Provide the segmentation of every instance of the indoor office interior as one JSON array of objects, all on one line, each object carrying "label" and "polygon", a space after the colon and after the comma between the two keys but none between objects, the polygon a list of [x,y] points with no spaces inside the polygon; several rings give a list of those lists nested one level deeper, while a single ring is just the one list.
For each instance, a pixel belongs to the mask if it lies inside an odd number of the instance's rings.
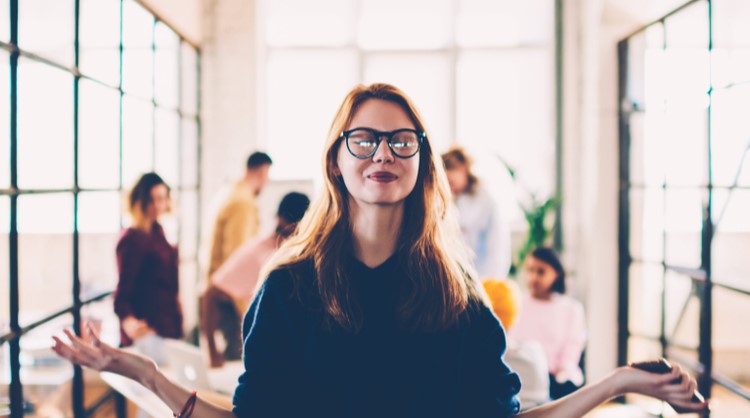
[{"label": "indoor office interior", "polygon": [[[323,186],[322,153],[330,123],[346,92],[359,83],[388,82],[411,97],[425,120],[431,147],[437,154],[459,145],[473,157],[475,174],[494,201],[509,235],[514,273],[493,279],[515,281],[524,288],[524,267],[518,255],[529,241],[557,248],[568,276],[567,294],[583,304],[587,337],[582,364],[587,382],[597,381],[618,366],[664,356],[694,373],[702,393],[712,399],[712,410],[701,417],[750,417],[750,226],[750,1],[741,0],[0,0],[0,417],[133,417],[133,402],[97,374],[74,367],[53,355],[50,336],[88,321],[114,346],[119,342],[119,325],[113,309],[113,292],[119,279],[115,245],[131,221],[125,202],[130,189],[142,173],[156,171],[171,188],[172,211],[160,219],[168,241],[179,249],[179,291],[186,342],[200,345],[198,296],[206,285],[209,241],[218,198],[243,175],[248,154],[261,150],[273,159],[268,183],[257,197],[261,235],[273,231],[277,206],[284,193],[297,190],[314,198]],[[593,413],[589,417],[652,417],[677,415],[666,403],[630,395]]]}]

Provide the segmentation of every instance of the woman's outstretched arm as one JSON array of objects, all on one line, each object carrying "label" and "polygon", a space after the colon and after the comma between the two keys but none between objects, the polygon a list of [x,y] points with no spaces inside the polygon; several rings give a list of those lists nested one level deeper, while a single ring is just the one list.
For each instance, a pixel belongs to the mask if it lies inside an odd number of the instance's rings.
[{"label": "woman's outstretched arm", "polygon": [[[64,331],[72,343],[67,344],[58,338],[53,336],[55,344],[52,348],[57,354],[73,363],[101,371],[116,373],[134,380],[140,383],[154,393],[174,411],[179,412],[191,395],[191,391],[171,381],[161,372],[153,361],[146,357],[112,347],[102,342],[92,329],[87,325],[91,343],[85,342],[68,330]],[[202,399],[199,394],[192,416],[196,418],[237,418],[231,411],[222,408]]]},{"label": "woman's outstretched arm", "polygon": [[601,404],[614,397],[630,393],[637,393],[661,399],[683,410],[698,412],[708,408],[708,402],[692,402],[693,393],[696,388],[696,381],[689,375],[681,370],[676,364],[670,374],[657,374],[645,372],[631,367],[620,367],[599,382],[586,386],[571,394],[556,401],[521,413],[515,416],[526,418],[580,418]]}]

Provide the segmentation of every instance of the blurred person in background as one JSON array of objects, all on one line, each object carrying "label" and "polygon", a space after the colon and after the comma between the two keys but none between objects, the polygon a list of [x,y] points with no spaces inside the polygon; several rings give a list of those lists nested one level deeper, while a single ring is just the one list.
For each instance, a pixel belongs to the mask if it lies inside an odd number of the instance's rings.
[{"label": "blurred person in background", "polygon": [[508,333],[510,339],[521,341],[538,341],[542,346],[546,354],[549,371],[550,395],[551,399],[558,399],[580,388],[584,383],[584,376],[580,365],[587,338],[587,333],[583,305],[572,297],[565,294],[566,290],[566,280],[565,271],[555,250],[548,247],[538,247],[529,254],[524,262],[525,280],[527,290],[522,299],[522,309],[518,322]]},{"label": "blurred person in background", "polygon": [[[210,243],[210,256],[207,275],[208,279],[207,286],[211,287],[211,279],[214,274],[233,253],[243,244],[258,234],[260,221],[256,198],[269,181],[269,171],[273,160],[264,152],[254,152],[247,158],[244,177],[235,183],[228,196],[223,198],[213,224]],[[218,323],[225,335],[230,335],[240,329],[241,324],[235,312],[235,307],[232,302],[218,304],[220,319]],[[227,360],[237,360],[241,358],[242,350],[242,345],[233,338],[228,340],[224,355]]]},{"label": "blurred person in background", "polygon": [[238,247],[258,233],[260,222],[256,201],[256,197],[262,190],[268,182],[272,159],[264,152],[254,152],[247,158],[245,174],[243,178],[236,182],[231,192],[222,202],[213,226],[208,272],[209,278]]},{"label": "blurred person in background", "polygon": [[498,214],[496,204],[488,192],[482,186],[478,178],[472,171],[472,159],[462,147],[455,147],[442,154],[442,158],[446,171],[451,192],[458,210],[460,227],[465,242],[474,253],[474,263],[480,280],[490,277],[503,278],[508,276],[511,263],[510,231],[504,225]]},{"label": "blurred person in background", "polygon": [[116,248],[119,278],[114,295],[114,309],[120,320],[121,346],[126,347],[136,343],[144,351],[160,363],[161,357],[153,337],[170,338],[181,338],[183,334],[183,317],[179,297],[178,264],[178,251],[166,238],[158,219],[164,214],[170,211],[170,188],[158,174],[151,172],[141,176],[129,194],[128,208],[132,219],[132,225],[123,231]]}]

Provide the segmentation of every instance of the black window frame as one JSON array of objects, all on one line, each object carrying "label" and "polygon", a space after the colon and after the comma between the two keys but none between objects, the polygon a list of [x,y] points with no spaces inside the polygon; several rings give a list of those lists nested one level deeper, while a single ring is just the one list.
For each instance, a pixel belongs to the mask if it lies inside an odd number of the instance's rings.
[{"label": "black window frame", "polygon": [[[700,268],[668,264],[664,255],[659,266],[662,271],[662,292],[660,304],[661,314],[660,335],[656,337],[637,333],[631,329],[631,304],[636,303],[630,299],[632,264],[643,261],[631,253],[631,191],[636,190],[646,190],[647,186],[634,181],[631,175],[632,116],[645,111],[641,102],[630,95],[630,73],[633,69],[630,62],[633,39],[651,28],[661,25],[665,34],[669,19],[697,5],[705,4],[707,8],[707,51],[710,57],[714,42],[714,2],[710,0],[690,0],[656,20],[632,32],[618,43],[618,117],[619,153],[618,257],[618,346],[617,359],[619,366],[630,362],[628,344],[632,337],[659,344],[663,357],[672,357],[698,374],[698,388],[707,398],[711,397],[712,388],[718,385],[740,399],[750,401],[750,391],[735,381],[717,372],[713,366],[712,322],[714,317],[713,290],[720,289],[739,295],[750,296],[750,290],[723,283],[715,277],[712,270],[713,255],[712,248],[716,225],[712,217],[716,190],[734,190],[734,186],[722,186],[713,182],[712,146],[715,140],[712,130],[712,98],[716,87],[710,79],[707,87],[708,103],[706,112],[707,128],[705,134],[706,174],[707,184],[690,188],[703,192],[706,198],[700,209],[703,214],[700,235]],[[666,275],[671,272],[690,282],[692,296],[699,301],[698,347],[686,347],[671,340],[664,323],[666,308]],[[666,180],[660,187],[665,191],[679,189],[680,185],[669,185]],[[697,353],[697,361],[692,360],[683,354],[686,350]],[[672,42],[664,35],[662,49],[666,50]],[[708,418],[711,412],[707,411],[701,415]]]},{"label": "black window frame", "polygon": [[[154,93],[150,100],[154,114],[158,108],[168,109],[176,113],[178,124],[175,128],[178,136],[177,172],[179,183],[175,189],[179,192],[189,192],[195,195],[196,219],[188,220],[200,226],[201,161],[202,157],[201,142],[201,49],[172,26],[162,20],[147,6],[136,0],[108,0],[119,5],[119,81],[116,87],[79,71],[79,50],[80,0],[73,0],[74,35],[73,46],[74,62],[72,66],[62,64],[37,53],[25,51],[18,38],[20,0],[9,0],[10,23],[10,36],[9,42],[0,41],[0,49],[9,52],[9,80],[0,80],[3,83],[9,83],[10,117],[10,188],[0,188],[0,197],[8,197],[10,209],[9,236],[9,332],[0,336],[0,347],[7,343],[9,347],[10,378],[9,391],[11,418],[21,418],[24,414],[24,399],[23,386],[20,376],[20,338],[34,329],[64,315],[72,314],[74,331],[81,336],[81,309],[90,304],[105,299],[111,295],[112,291],[105,291],[85,299],[81,299],[81,281],[79,275],[79,241],[78,214],[80,193],[93,192],[121,192],[131,186],[123,183],[122,165],[123,133],[122,103],[123,97],[129,94],[122,89],[123,41],[123,3],[130,1],[141,7],[152,16],[152,31],[160,24],[164,25],[179,38],[178,51],[178,99],[177,108],[166,108],[158,103]],[[18,183],[18,96],[24,92],[18,92],[18,62],[20,58],[56,68],[73,76],[73,188],[19,189]],[[73,197],[72,242],[73,253],[72,286],[72,305],[50,313],[43,318],[22,326],[19,322],[18,200],[22,196],[65,192]],[[117,188],[79,188],[79,84],[81,80],[91,81],[119,93],[119,183]],[[99,407],[112,398],[112,391],[90,404],[87,409],[84,403],[84,381],[81,367],[75,365],[72,384],[72,407],[74,416],[80,418],[92,415]],[[183,187],[184,182],[182,164],[183,143],[186,136],[182,126],[185,119],[196,125],[195,176],[187,187]],[[191,105],[195,113],[187,113],[182,110],[185,104],[182,96],[184,63],[182,54],[185,47],[195,51],[195,103]],[[180,261],[194,264],[197,278],[200,267],[197,253]],[[156,127],[152,126],[151,146],[156,147]],[[151,55],[155,62],[156,42],[152,36]],[[194,241],[200,242],[200,228],[196,227]],[[183,236],[181,224],[178,228],[178,242],[182,242]],[[118,417],[125,411],[118,408]],[[151,88],[155,88],[155,79]]]}]

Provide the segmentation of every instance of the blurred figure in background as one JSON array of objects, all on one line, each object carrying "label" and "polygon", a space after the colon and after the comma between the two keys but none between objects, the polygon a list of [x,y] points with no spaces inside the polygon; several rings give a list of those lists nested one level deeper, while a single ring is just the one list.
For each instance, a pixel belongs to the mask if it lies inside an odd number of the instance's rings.
[{"label": "blurred figure in background", "polygon": [[[301,193],[293,192],[285,195],[281,201],[277,213],[277,225],[274,232],[269,236],[249,241],[238,248],[211,277],[211,282],[201,298],[201,328],[207,340],[211,367],[221,367],[225,360],[235,360],[238,353],[229,351],[239,347],[241,356],[242,339],[240,322],[252,299],[261,268],[285,238],[291,235],[310,204],[309,198]],[[221,322],[237,324],[237,328],[221,327],[227,348],[222,356],[217,347],[215,334]]]},{"label": "blurred figure in background", "polygon": [[114,309],[120,320],[121,330],[121,347],[129,346],[134,343],[141,344],[139,348],[159,362],[161,360],[158,347],[153,346],[153,337],[179,338],[183,337],[182,312],[179,300],[178,261],[178,250],[168,242],[158,218],[170,210],[170,188],[157,173],[146,173],[140,177],[130,193],[128,206],[132,219],[132,225],[123,231],[116,248],[119,276],[119,280],[114,295]]},{"label": "blurred figure in background", "polygon": [[565,294],[566,286],[564,269],[556,252],[552,248],[540,247],[534,250],[526,257],[525,264],[526,285],[528,290],[522,300],[523,309],[518,322],[509,332],[509,338],[520,341],[539,341],[545,351],[549,370],[550,388],[550,398],[558,399],[576,390],[584,384],[584,376],[580,366],[582,355],[586,344],[587,334],[583,307],[581,303]]},{"label": "blurred figure in background", "polygon": [[228,197],[224,200],[214,223],[211,244],[208,274],[210,278],[233,252],[248,239],[253,237],[258,233],[260,221],[255,199],[268,181],[270,168],[272,161],[268,155],[262,152],[254,152],[247,159],[245,176],[237,182]]},{"label": "blurred figure in background", "polygon": [[[272,159],[264,152],[254,152],[247,158],[245,175],[241,180],[237,181],[228,196],[223,198],[213,225],[210,244],[210,256],[207,275],[210,287],[211,277],[221,266],[239,247],[250,239],[256,236],[259,230],[260,220],[255,198],[262,190],[268,182]],[[241,323],[236,317],[233,304],[220,305],[223,320],[218,323],[226,335],[241,327]],[[241,357],[242,346],[230,340],[226,352],[228,359],[236,360]]]},{"label": "blurred figure in background", "polygon": [[489,193],[481,186],[479,180],[472,172],[472,160],[465,150],[459,147],[455,147],[442,154],[442,158],[454,200],[458,210],[460,227],[466,244],[472,249],[475,255],[474,262],[480,280],[490,277],[504,278],[508,275],[511,263],[510,231],[505,228],[498,215],[496,205]]}]

